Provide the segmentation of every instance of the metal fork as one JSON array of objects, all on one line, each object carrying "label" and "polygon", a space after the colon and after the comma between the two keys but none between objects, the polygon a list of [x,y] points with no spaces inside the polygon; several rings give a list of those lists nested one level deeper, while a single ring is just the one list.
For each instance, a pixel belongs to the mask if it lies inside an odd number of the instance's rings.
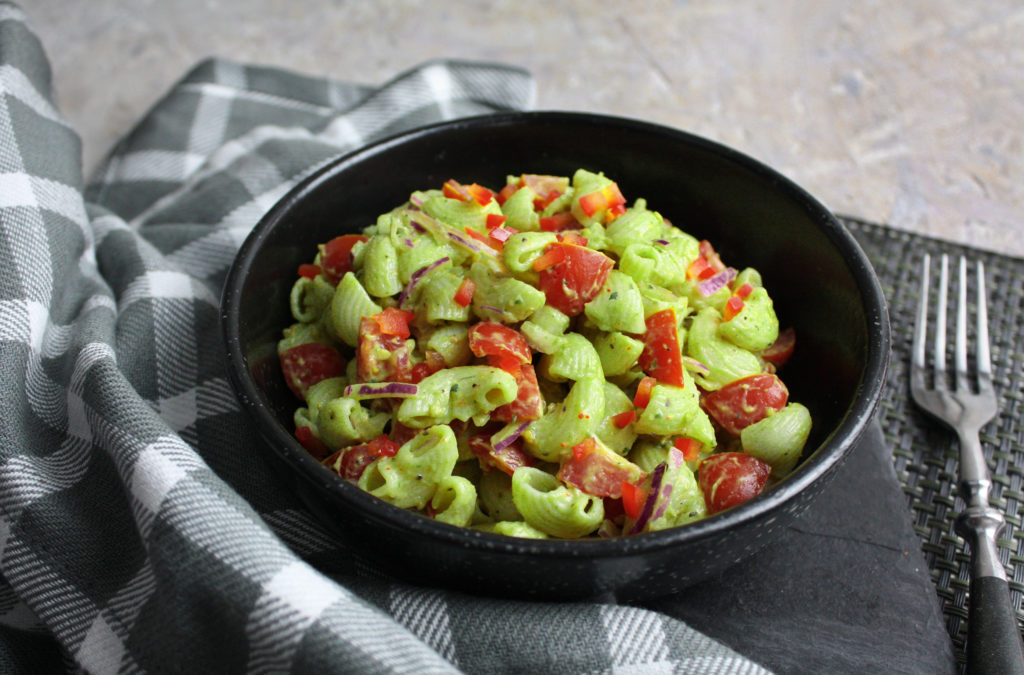
[{"label": "metal fork", "polygon": [[959,261],[959,280],[957,302],[953,386],[949,382],[946,367],[946,317],[948,278],[948,256],[942,255],[931,376],[927,364],[926,350],[930,257],[924,254],[921,295],[916,318],[910,374],[912,396],[919,406],[956,432],[960,446],[959,490],[967,506],[955,522],[956,532],[967,541],[971,550],[967,651],[969,673],[1024,673],[1024,654],[1015,613],[1010,599],[1006,573],[998,557],[997,538],[1005,525],[1004,514],[988,505],[992,484],[978,433],[997,413],[997,402],[993,387],[988,334],[984,269],[981,261],[977,262],[977,315],[975,359],[973,377],[968,365],[967,328],[967,262],[962,256]]}]

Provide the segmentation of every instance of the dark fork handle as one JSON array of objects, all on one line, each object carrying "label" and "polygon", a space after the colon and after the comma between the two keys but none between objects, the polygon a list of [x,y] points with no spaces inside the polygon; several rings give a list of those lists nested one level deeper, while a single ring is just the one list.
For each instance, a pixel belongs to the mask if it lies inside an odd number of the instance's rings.
[{"label": "dark fork handle", "polygon": [[1002,513],[990,507],[973,506],[967,509],[957,520],[957,528],[968,541],[971,552],[971,577],[969,595],[967,652],[968,672],[972,675],[1024,675],[1024,650],[1015,611],[1012,605],[1004,569],[999,561],[996,540],[1005,523]]},{"label": "dark fork handle", "polygon": [[1024,674],[1024,657],[1021,650],[1021,640],[1016,616],[1010,601],[1007,580],[989,576],[972,578],[970,582],[970,598],[968,622],[968,639],[967,646],[968,672],[972,675],[998,674],[1003,675],[1013,675]]}]

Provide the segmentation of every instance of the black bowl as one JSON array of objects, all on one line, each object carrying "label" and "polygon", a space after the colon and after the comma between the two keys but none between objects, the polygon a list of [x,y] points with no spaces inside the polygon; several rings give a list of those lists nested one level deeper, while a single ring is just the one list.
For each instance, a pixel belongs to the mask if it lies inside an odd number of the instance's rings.
[{"label": "black bowl", "polygon": [[[222,306],[222,322],[232,385],[266,441],[266,455],[310,508],[377,566],[411,582],[502,596],[566,599],[612,594],[623,600],[670,593],[711,576],[763,547],[823,489],[868,424],[881,392],[891,345],[885,300],[869,262],[851,235],[822,204],[777,172],[736,151],[680,131],[635,120],[577,113],[538,112],[500,114],[443,123],[393,137],[333,161],[294,189],[261,220],[244,243],[226,281]],[[292,436],[295,400],[281,377],[275,345],[290,318],[287,298],[299,264],[310,259],[316,245],[340,233],[357,231],[405,200],[413,190],[439,186],[447,179],[501,186],[507,174],[534,173],[570,175],[580,167],[612,176],[630,200],[639,196],[688,233],[710,240],[731,265],[757,267],[771,293],[782,324],[796,327],[797,351],[782,373],[794,399],[810,407],[815,425],[801,465],[779,484],[741,506],[682,527],[633,537],[593,541],[526,540],[457,528],[396,508],[337,478],[305,452]]]}]

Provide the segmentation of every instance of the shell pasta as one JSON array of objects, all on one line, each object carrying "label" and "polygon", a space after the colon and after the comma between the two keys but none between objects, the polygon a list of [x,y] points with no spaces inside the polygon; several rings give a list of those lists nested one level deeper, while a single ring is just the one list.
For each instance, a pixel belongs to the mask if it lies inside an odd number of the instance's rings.
[{"label": "shell pasta", "polygon": [[792,400],[778,373],[796,344],[793,329],[781,330],[772,299],[756,270],[728,267],[711,244],[681,231],[640,198],[629,204],[612,178],[580,168],[573,176],[518,174],[495,188],[452,181],[418,192],[357,234],[344,234],[322,244],[299,269],[289,300],[293,324],[284,329],[277,351],[285,381],[296,397],[295,434],[302,446],[342,479],[387,502],[445,523],[508,536],[565,539],[629,536],[683,525],[751,499],[797,467],[812,426],[808,408]]}]

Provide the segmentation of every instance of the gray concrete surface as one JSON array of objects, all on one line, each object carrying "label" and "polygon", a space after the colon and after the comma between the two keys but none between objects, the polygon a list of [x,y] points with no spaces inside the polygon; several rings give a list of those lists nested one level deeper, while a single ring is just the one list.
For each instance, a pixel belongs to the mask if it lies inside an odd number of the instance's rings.
[{"label": "gray concrete surface", "polygon": [[83,137],[87,171],[174,81],[199,59],[213,55],[365,83],[377,83],[429,57],[457,57],[518,63],[535,73],[539,108],[599,111],[643,118],[674,126],[726,143],[781,170],[839,213],[863,217],[902,228],[1024,257],[1024,4],[1017,0],[865,0],[623,1],[599,3],[576,0],[455,1],[233,0],[28,0],[22,4],[51,58],[61,109]]}]

